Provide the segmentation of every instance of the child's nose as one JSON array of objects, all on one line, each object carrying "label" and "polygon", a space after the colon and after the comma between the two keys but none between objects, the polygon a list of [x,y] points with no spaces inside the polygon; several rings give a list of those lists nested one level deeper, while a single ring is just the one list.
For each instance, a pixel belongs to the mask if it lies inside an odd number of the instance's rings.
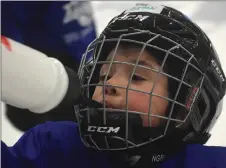
[{"label": "child's nose", "polygon": [[120,94],[121,91],[119,90],[123,90],[124,87],[126,87],[125,82],[125,80],[121,77],[114,75],[116,76],[113,76],[107,80],[106,85],[103,89],[104,89],[104,93],[107,94],[115,95]]},{"label": "child's nose", "polygon": [[117,92],[115,87],[105,87],[104,93],[107,94],[112,94],[110,95],[115,94],[117,93],[115,92]]}]

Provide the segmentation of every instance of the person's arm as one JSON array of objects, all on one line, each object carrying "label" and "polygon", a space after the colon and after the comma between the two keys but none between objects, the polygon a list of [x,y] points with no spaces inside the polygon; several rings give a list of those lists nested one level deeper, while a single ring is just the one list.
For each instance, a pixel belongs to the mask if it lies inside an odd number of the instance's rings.
[{"label": "person's arm", "polygon": [[[85,53],[87,47],[96,37],[96,31],[95,22],[93,14],[92,7],[90,2],[80,1],[71,1],[67,2],[60,2],[52,3],[52,7],[49,10],[43,22],[48,30],[51,30],[51,33],[60,38],[63,43],[63,46],[67,52],[73,59],[77,64],[79,64],[83,54]],[[60,60],[64,61],[63,56]]]},{"label": "person's arm", "polygon": [[[1,2],[2,9],[1,14],[1,34],[14,40],[21,43],[24,43],[24,36],[27,32],[29,29],[29,24],[34,20],[38,21],[37,20],[40,6],[43,6],[42,2],[33,2],[24,1],[26,2],[7,1],[3,1],[5,2]],[[47,6],[46,4],[44,7]],[[44,3],[47,4],[49,3]]]}]

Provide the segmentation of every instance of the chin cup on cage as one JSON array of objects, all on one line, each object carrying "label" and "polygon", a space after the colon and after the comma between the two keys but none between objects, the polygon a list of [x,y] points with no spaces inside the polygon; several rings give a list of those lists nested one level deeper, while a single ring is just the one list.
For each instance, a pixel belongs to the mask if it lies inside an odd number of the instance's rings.
[{"label": "chin cup on cage", "polygon": [[96,148],[102,149],[106,148],[124,148],[126,147],[126,143],[127,141],[129,146],[134,145],[139,139],[139,131],[142,127],[142,120],[140,116],[136,114],[128,114],[128,127],[126,127],[126,113],[114,111],[108,112],[106,112],[106,122],[104,122],[104,110],[99,110],[96,108],[90,108],[87,112],[83,112],[79,114],[80,129],[82,133],[83,140],[86,141],[87,146],[92,146]]},{"label": "chin cup on cage", "polygon": [[[156,127],[144,127],[141,116],[137,114],[118,111],[107,111],[106,108],[104,113],[103,105],[94,101],[93,100],[86,110],[80,110],[76,113],[79,124],[81,135],[84,142],[88,147],[93,147],[98,149],[115,150],[127,150],[136,147],[143,146],[141,144],[149,143],[156,138],[161,137],[164,133],[165,126],[163,125]],[[171,130],[171,128],[168,129]]]}]

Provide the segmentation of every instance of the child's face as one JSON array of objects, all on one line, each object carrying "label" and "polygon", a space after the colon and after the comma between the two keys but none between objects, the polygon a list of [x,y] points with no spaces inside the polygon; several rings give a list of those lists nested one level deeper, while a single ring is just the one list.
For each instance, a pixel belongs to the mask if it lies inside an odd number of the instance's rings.
[{"label": "child's face", "polygon": [[[103,102],[103,92],[105,92],[105,98],[106,106],[109,108],[122,109],[126,109],[126,88],[131,74],[133,69],[134,65],[120,64],[113,63],[111,68],[107,79],[106,84],[111,85],[115,85],[120,86],[125,88],[111,87],[105,87],[105,91],[104,91],[102,86],[97,86],[92,99],[99,102]],[[150,93],[157,78],[158,73],[141,67],[137,67],[133,77],[130,84],[130,88]],[[142,112],[148,114],[150,98],[150,94],[129,90],[128,93],[128,109],[131,111],[135,111]],[[140,49],[132,49],[119,48],[114,58],[114,61],[124,62],[135,63],[137,59],[140,54]],[[162,98],[156,96],[152,96],[151,101],[151,107],[150,114],[155,115],[165,116],[166,110],[168,105],[168,101]],[[154,88],[153,93],[164,97],[168,97],[168,81],[166,76],[160,74],[157,82]],[[157,62],[152,55],[151,55],[145,50],[140,58],[139,65],[146,66],[154,69],[159,70],[160,66]],[[99,83],[103,82],[108,71],[110,64],[104,64],[100,71],[100,78]],[[151,126],[156,126],[160,124],[162,120],[157,117],[151,117]],[[148,115],[142,115],[143,123],[144,126],[148,126]],[[111,60],[114,50],[112,50],[109,55],[107,60]]]}]

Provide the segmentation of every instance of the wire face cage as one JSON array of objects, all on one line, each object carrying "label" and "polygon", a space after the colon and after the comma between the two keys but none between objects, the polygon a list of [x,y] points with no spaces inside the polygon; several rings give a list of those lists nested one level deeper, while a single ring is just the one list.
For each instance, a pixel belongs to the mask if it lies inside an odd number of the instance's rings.
[{"label": "wire face cage", "polygon": [[[111,30],[111,33],[121,33],[119,37],[109,37],[102,35],[91,43],[88,47],[86,52],[83,56],[78,72],[79,79],[80,79],[83,92],[86,98],[91,100],[96,87],[102,88],[102,101],[96,104],[84,105],[76,106],[75,111],[81,134],[82,140],[86,146],[101,150],[122,150],[141,146],[152,142],[162,138],[173,128],[179,128],[185,125],[189,117],[192,117],[192,113],[194,103],[200,92],[204,78],[204,73],[197,67],[197,60],[194,55],[177,42],[159,34],[145,30],[135,29],[131,32],[126,29],[119,30]],[[149,91],[145,91],[141,89],[135,89],[131,87],[133,78],[138,68],[156,74],[152,85]],[[123,89],[125,94],[125,102],[124,108],[120,109],[113,108],[109,108],[105,102],[106,96],[105,92],[106,88],[114,88]],[[108,84],[109,75],[114,65],[123,65],[131,67],[127,85],[123,86],[119,84]],[[149,97],[149,102],[147,112],[134,110],[129,108],[129,92],[137,92],[145,95]],[[136,62],[116,61],[115,57],[118,50],[121,45],[132,46],[136,46],[140,51],[136,58]],[[166,115],[152,114],[152,101],[154,97],[168,102]],[[152,54],[159,64],[159,68],[155,68],[140,64],[140,58],[146,50]],[[155,88],[162,76],[166,77],[168,81],[168,89],[169,95],[165,96],[155,93]],[[99,80],[100,68],[107,64],[107,69],[101,82]],[[161,120],[161,125],[154,126],[152,120],[154,118]],[[94,56],[92,60],[85,61],[90,55]],[[144,126],[142,122],[145,118],[148,124]],[[111,59],[106,59],[111,51]],[[194,121],[197,118],[193,116]],[[143,100],[137,100],[138,102]]]}]

